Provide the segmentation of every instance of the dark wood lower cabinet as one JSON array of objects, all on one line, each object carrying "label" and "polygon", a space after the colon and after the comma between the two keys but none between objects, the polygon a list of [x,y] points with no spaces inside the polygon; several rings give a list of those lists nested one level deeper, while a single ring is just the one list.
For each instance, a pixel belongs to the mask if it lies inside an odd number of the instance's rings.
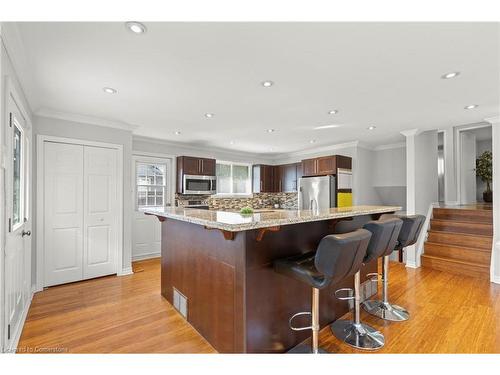
[{"label": "dark wood lower cabinet", "polygon": [[[175,220],[167,219],[162,226],[161,293],[173,305],[173,287],[187,297],[187,321],[221,353],[276,353],[285,352],[311,335],[309,331],[292,331],[288,325],[288,320],[295,312],[310,311],[311,289],[306,285],[274,272],[272,265],[273,260],[300,253],[315,250],[322,237],[333,232],[332,221],[321,221],[282,226],[276,231],[268,231],[263,234],[259,229],[235,233],[233,240],[226,240],[221,231],[206,229],[202,226]],[[338,284],[331,286],[320,292],[320,321],[322,328],[348,311],[347,301],[338,301],[334,296],[334,291],[340,287],[353,287],[353,278],[349,277]],[[362,282],[366,280],[366,273],[377,271],[375,260],[362,268]]]}]

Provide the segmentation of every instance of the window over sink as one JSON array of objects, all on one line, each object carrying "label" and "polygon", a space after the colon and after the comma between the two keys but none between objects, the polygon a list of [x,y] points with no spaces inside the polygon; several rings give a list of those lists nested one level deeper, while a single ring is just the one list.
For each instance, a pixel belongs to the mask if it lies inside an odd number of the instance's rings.
[{"label": "window over sink", "polygon": [[232,162],[217,161],[216,167],[217,187],[217,195],[224,196],[246,196],[251,195],[251,165],[249,164]]}]

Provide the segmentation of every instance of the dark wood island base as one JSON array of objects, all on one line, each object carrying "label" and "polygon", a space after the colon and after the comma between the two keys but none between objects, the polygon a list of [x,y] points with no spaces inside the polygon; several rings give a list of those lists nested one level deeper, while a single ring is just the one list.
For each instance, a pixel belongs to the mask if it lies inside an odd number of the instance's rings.
[{"label": "dark wood island base", "polygon": [[[276,273],[272,267],[273,260],[314,250],[324,236],[332,233],[337,219],[299,223],[233,232],[208,228],[202,225],[167,218],[159,217],[162,221],[161,293],[172,305],[174,287],[187,298],[187,321],[221,353],[284,353],[310,336],[310,331],[292,331],[287,322],[293,314],[302,311],[311,311],[310,287]],[[348,278],[320,292],[320,323],[322,328],[348,312],[348,303],[334,298],[334,291],[340,288],[353,286],[353,277]],[[361,283],[367,281],[366,274],[378,271],[374,260],[361,269]],[[363,290],[368,297],[376,292],[376,284],[369,284]],[[380,215],[363,215],[367,221]],[[310,324],[304,319],[304,325]]]}]

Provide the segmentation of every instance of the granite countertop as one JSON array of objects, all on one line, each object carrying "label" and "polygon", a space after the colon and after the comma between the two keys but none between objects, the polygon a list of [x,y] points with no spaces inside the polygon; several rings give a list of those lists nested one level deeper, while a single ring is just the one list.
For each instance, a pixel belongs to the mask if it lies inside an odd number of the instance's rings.
[{"label": "granite countertop", "polygon": [[232,232],[236,232],[260,228],[334,219],[340,218],[399,211],[402,207],[394,206],[372,206],[363,205],[347,207],[326,209],[315,212],[308,210],[266,209],[254,210],[254,213],[250,215],[242,215],[237,212],[219,211],[177,207],[154,208],[142,210],[144,213],[166,218],[202,225],[210,228],[214,228]]}]

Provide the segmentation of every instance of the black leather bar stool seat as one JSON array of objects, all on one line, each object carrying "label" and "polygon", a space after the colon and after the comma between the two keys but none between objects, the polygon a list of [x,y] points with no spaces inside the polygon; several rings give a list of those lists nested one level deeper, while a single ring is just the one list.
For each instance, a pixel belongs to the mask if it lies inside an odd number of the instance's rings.
[{"label": "black leather bar stool seat", "polygon": [[[381,332],[370,326],[360,321],[360,270],[354,275],[354,297],[344,297],[340,299],[354,299],[354,303],[353,320],[337,320],[331,324],[331,330],[335,336],[349,345],[359,349],[373,350],[381,348],[385,343],[385,339]],[[362,227],[372,234],[363,262],[366,263],[381,256],[387,252],[389,247],[394,250],[402,224],[402,220],[395,218],[391,218],[383,221],[370,221]]]},{"label": "black leather bar stool seat", "polygon": [[[350,233],[335,235],[327,235],[320,242],[316,251],[276,260],[273,264],[275,271],[308,285],[312,288],[311,312],[300,312],[292,316],[289,320],[289,325],[292,330],[298,331],[312,329],[312,345],[301,344],[292,349],[291,353],[327,353],[319,347],[319,332],[320,328],[319,317],[319,290],[337,282],[359,270],[364,259],[371,235],[370,231],[359,229]],[[311,326],[293,327],[293,319],[304,315],[311,315]]]},{"label": "black leather bar stool seat", "polygon": [[422,228],[425,221],[425,216],[421,215],[404,216],[388,215],[382,215],[380,220],[391,220],[395,218],[402,220],[402,227],[399,233],[396,243],[392,249],[390,248],[383,254],[382,273],[382,300],[368,300],[363,303],[363,307],[368,313],[389,321],[404,321],[409,319],[409,314],[406,309],[398,305],[392,304],[388,301],[388,287],[389,255],[395,250],[401,250],[416,243],[420,234]]}]

